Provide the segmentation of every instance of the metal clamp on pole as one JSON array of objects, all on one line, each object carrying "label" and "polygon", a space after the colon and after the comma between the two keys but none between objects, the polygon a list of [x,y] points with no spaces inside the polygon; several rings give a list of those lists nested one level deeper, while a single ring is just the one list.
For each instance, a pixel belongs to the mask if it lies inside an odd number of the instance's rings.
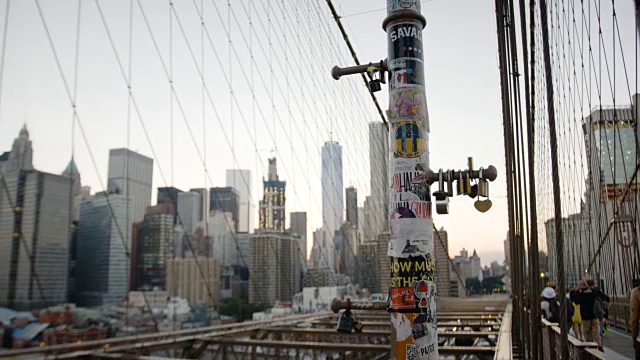
[{"label": "metal clamp on pole", "polygon": [[350,299],[344,300],[333,298],[331,305],[331,309],[334,313],[338,313],[341,310],[351,309],[368,310],[387,310],[387,306],[386,302],[351,302]]},{"label": "metal clamp on pole", "polygon": [[387,71],[387,67],[386,60],[382,60],[378,63],[371,63],[360,65],[342,68],[338,66],[334,66],[331,71],[331,75],[335,80],[339,80],[342,76],[351,75],[369,72],[372,67],[378,71],[384,72]]},{"label": "metal clamp on pole", "polygon": [[[336,66],[333,67],[331,72],[332,76],[335,80],[339,80],[341,76],[367,73],[369,79],[368,84],[370,91],[373,93],[381,90],[381,84],[386,83],[385,74],[387,67],[386,60],[382,60],[376,64],[372,63],[343,68]],[[366,82],[366,79],[363,75],[363,78]]]}]

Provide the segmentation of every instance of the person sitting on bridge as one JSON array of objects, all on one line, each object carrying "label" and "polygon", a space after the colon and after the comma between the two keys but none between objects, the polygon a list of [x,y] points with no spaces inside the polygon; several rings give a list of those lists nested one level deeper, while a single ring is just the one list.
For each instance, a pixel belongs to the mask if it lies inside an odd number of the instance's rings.
[{"label": "person sitting on bridge", "polygon": [[574,295],[573,301],[580,306],[583,333],[586,341],[591,342],[596,342],[600,350],[603,351],[600,333],[600,314],[596,314],[597,302],[601,303],[610,301],[610,298],[597,288],[595,286],[594,280],[590,278],[589,279],[581,281],[578,290]]},{"label": "person sitting on bridge", "polygon": [[543,314],[548,321],[554,323],[559,323],[560,319],[560,307],[558,302],[556,299],[556,291],[551,287],[547,287],[542,291],[541,298],[542,298],[541,305],[541,309],[543,310]]}]

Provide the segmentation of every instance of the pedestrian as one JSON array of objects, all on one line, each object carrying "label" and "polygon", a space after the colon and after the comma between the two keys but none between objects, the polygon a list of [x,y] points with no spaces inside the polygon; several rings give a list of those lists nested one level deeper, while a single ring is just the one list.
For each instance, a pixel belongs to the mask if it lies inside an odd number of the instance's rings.
[{"label": "pedestrian", "polygon": [[582,330],[582,319],[580,309],[580,305],[574,302],[575,296],[578,290],[577,288],[573,288],[569,290],[569,295],[570,303],[567,305],[573,307],[573,316],[571,317],[571,321],[574,334],[575,337],[581,341],[584,341],[584,336]]},{"label": "pedestrian", "polygon": [[633,345],[635,352],[635,356],[636,360],[640,360],[640,336],[639,332],[640,320],[640,279],[634,279],[633,284],[634,288],[631,293],[630,300],[630,317],[632,333]]},{"label": "pedestrian", "polygon": [[559,313],[560,309],[559,303],[556,299],[556,291],[551,287],[546,287],[541,294],[541,310],[543,310],[543,314],[548,321],[552,323],[559,323],[560,319]]},{"label": "pedestrian", "polygon": [[579,289],[574,298],[574,302],[580,306],[580,310],[582,321],[582,330],[586,341],[591,342],[596,342],[600,350],[603,351],[602,343],[600,333],[600,322],[599,318],[604,315],[596,313],[602,311],[602,303],[606,301],[610,301],[609,297],[596,288],[593,279],[589,278],[589,279],[580,281]]}]

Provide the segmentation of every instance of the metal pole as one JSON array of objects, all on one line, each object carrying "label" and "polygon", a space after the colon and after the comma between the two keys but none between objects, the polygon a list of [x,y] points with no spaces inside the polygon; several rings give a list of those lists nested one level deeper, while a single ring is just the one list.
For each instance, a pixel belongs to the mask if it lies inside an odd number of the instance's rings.
[{"label": "metal pole", "polygon": [[[392,358],[403,359],[439,359],[436,317],[436,289],[431,204],[429,184],[422,193],[411,188],[411,181],[404,187],[405,181],[392,181],[399,186],[391,186],[389,190],[389,212],[390,241],[388,254],[391,258],[390,283],[388,306],[395,335],[395,353]],[[388,54],[387,67],[389,74],[389,109],[388,113],[390,145],[389,179],[416,179],[421,172],[429,168],[429,156],[428,143],[429,123],[424,82],[423,44],[422,33],[427,21],[421,14],[421,1],[389,0],[387,4],[387,16],[383,22],[383,27],[387,33]]]}]

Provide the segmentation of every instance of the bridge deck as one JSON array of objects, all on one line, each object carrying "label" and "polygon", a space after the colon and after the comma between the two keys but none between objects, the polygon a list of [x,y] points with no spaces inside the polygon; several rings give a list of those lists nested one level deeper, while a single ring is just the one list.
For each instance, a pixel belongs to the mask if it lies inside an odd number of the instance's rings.
[{"label": "bridge deck", "polygon": [[[197,358],[206,353],[207,357],[232,359],[277,358],[298,357],[323,353],[332,353],[346,359],[389,359],[391,346],[390,331],[390,315],[385,311],[370,311],[354,310],[355,315],[365,326],[362,333],[341,334],[336,331],[337,315],[332,313],[319,313],[293,316],[265,321],[256,321],[194,329],[90,341],[79,344],[67,344],[0,352],[0,358],[30,359],[45,358],[63,359],[81,357],[143,359],[178,358],[182,357]],[[444,355],[483,354],[492,356],[496,351],[508,299],[504,297],[483,297],[485,298],[451,299],[441,300],[438,309],[439,320],[440,353]]]}]

